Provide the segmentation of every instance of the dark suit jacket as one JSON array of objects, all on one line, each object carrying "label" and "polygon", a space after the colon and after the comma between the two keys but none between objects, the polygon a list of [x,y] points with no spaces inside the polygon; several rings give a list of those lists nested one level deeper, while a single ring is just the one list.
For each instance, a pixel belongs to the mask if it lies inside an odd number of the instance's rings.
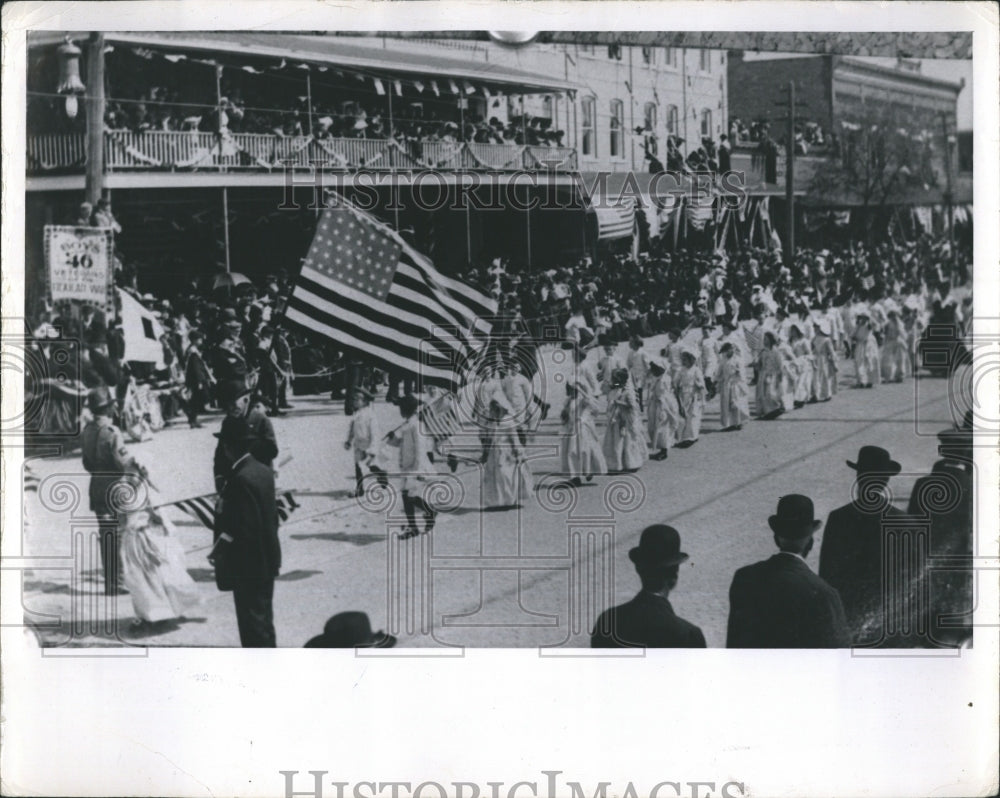
[{"label": "dark suit jacket", "polygon": [[646,647],[653,648],[706,648],[706,641],[699,627],[675,615],[669,600],[661,596],[641,590],[631,601],[605,611],[599,618],[592,631],[591,646],[597,648]]},{"label": "dark suit jacket", "polygon": [[277,576],[281,563],[281,551],[278,535],[278,522],[273,471],[257,461],[250,455],[235,464],[221,493],[222,507],[216,523],[216,540],[223,532],[234,538],[231,543],[223,542],[218,544],[219,556],[216,563],[217,569],[223,566],[229,579],[268,579]]},{"label": "dark suit jacket", "polygon": [[[265,413],[258,406],[252,406],[246,417],[247,422],[251,430],[257,437],[250,447],[250,452],[256,460],[270,468],[278,452],[278,448],[273,425]],[[232,464],[227,457],[223,447],[220,442],[216,447],[213,460],[213,472],[217,485],[226,478]]]},{"label": "dark suit jacket", "polygon": [[850,646],[850,638],[845,622],[843,607],[838,593],[812,571],[800,557],[787,553],[777,553],[769,559],[739,569],[734,576],[730,589],[730,611],[728,623],[727,648],[837,648]]},{"label": "dark suit jacket", "polygon": [[819,576],[839,592],[854,642],[872,641],[881,637],[883,626],[883,581],[882,577],[883,517],[900,516],[905,514],[891,505],[883,511],[869,512],[852,503],[831,511],[824,530],[819,563]]},{"label": "dark suit jacket", "polygon": [[195,348],[188,348],[185,372],[185,378],[186,386],[193,391],[202,390],[207,390],[211,383],[211,376],[200,351]]}]

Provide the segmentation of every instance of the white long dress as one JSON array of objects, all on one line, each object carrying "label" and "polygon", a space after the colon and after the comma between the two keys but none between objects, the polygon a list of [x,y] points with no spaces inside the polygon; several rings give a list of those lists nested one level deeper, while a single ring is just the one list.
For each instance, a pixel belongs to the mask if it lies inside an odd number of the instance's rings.
[{"label": "white long dress", "polygon": [[124,583],[129,592],[137,617],[143,621],[154,622],[183,617],[185,613],[200,602],[198,587],[187,571],[184,552],[172,524],[155,509],[148,507],[143,510],[121,514],[119,523],[120,547]]}]

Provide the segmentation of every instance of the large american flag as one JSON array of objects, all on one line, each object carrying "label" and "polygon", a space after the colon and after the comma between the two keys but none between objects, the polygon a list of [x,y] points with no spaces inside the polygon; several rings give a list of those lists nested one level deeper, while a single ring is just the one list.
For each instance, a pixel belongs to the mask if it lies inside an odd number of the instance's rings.
[{"label": "large american flag", "polygon": [[411,247],[388,226],[340,200],[322,214],[311,246],[289,301],[285,319],[290,323],[330,339],[341,349],[352,350],[384,366],[420,376],[425,383],[451,388],[459,384],[467,363],[473,358],[492,329],[489,320],[497,313],[495,300],[466,284],[441,275],[429,260]]}]

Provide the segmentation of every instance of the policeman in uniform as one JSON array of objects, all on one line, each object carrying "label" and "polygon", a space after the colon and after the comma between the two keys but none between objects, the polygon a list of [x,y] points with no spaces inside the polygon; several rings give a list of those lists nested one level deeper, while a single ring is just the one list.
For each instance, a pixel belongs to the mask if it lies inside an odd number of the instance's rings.
[{"label": "policeman in uniform", "polygon": [[118,534],[118,521],[116,509],[111,505],[110,497],[115,485],[131,473],[146,477],[145,468],[138,464],[126,449],[122,433],[114,424],[111,417],[115,409],[115,400],[108,386],[98,386],[91,390],[88,397],[88,406],[94,417],[85,427],[82,433],[82,452],[83,466],[91,475],[89,490],[90,509],[99,519],[100,547],[106,596],[126,593],[122,581]]},{"label": "policeman in uniform", "polygon": [[[270,468],[278,452],[274,428],[262,404],[251,402],[252,391],[247,385],[245,380],[228,380],[219,382],[219,398],[227,416],[241,418],[246,421],[253,436],[253,441],[250,446],[250,452],[256,460]],[[215,450],[213,471],[217,487],[224,483],[230,473],[232,462],[227,458],[225,448],[220,443]]]},{"label": "policeman in uniform", "polygon": [[[241,322],[234,317],[224,320],[222,330],[223,338],[217,345],[213,354],[212,370],[220,387],[225,382],[237,380],[246,383],[249,373],[247,355],[244,344],[240,336],[242,328]],[[220,393],[218,397],[220,404],[225,401]]]}]

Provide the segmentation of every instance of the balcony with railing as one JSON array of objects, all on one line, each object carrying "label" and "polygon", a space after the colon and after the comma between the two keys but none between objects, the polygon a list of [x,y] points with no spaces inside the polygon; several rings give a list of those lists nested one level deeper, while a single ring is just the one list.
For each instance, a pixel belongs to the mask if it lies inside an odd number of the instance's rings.
[{"label": "balcony with railing", "polygon": [[[310,136],[281,136],[274,134],[230,133],[223,135],[197,131],[151,131],[109,130],[104,134],[104,164],[107,173],[146,172],[279,172],[286,167],[310,167],[351,172],[363,169],[382,171],[514,171],[518,170],[543,171],[551,166],[560,171],[573,171],[578,168],[576,150],[565,147],[431,141],[411,141],[400,143],[393,139],[317,138]],[[86,163],[87,155],[84,135],[80,133],[31,135],[27,136],[27,173],[32,176],[81,173]]]}]

